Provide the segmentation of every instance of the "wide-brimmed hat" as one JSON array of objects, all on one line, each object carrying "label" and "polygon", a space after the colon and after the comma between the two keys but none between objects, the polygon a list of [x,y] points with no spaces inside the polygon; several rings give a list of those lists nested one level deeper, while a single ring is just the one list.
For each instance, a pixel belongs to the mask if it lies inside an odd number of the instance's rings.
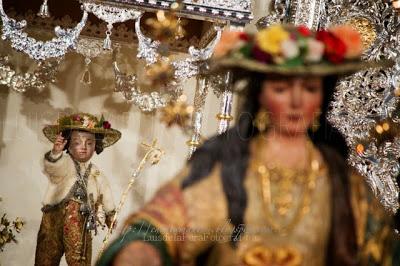
[{"label": "wide-brimmed hat", "polygon": [[303,26],[294,26],[277,24],[263,29],[254,34],[237,31],[223,31],[220,42],[216,46],[213,56],[209,61],[208,74],[226,70],[243,70],[288,76],[313,75],[317,76],[338,75],[348,75],[367,68],[386,67],[394,66],[392,60],[366,61],[360,60],[363,52],[363,46],[360,34],[350,26],[344,25],[331,28],[327,30],[312,31]]},{"label": "wide-brimmed hat", "polygon": [[88,132],[101,134],[104,136],[103,141],[103,147],[105,148],[111,146],[119,140],[121,136],[121,132],[115,129],[111,128],[111,124],[105,120],[103,114],[99,120],[96,116],[86,113],[78,113],[61,117],[60,117],[55,125],[46,125],[43,129],[44,134],[50,141],[54,143],[58,134],[65,130],[79,130]]}]

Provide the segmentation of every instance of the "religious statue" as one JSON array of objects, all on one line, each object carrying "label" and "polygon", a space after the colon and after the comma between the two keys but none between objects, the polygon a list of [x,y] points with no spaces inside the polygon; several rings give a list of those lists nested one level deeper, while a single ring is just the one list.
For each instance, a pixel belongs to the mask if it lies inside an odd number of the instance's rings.
[{"label": "religious statue", "polygon": [[[44,135],[53,143],[53,148],[44,155],[44,172],[48,179],[48,187],[43,202],[43,214],[37,241],[35,265],[52,266],[58,265],[64,253],[68,265],[91,265],[91,250],[92,232],[97,233],[97,225],[110,226],[114,213],[115,207],[110,187],[107,179],[97,166],[90,161],[95,151],[99,155],[105,148],[111,146],[120,139],[121,133],[111,127],[110,123],[102,116],[100,120],[90,114],[82,113],[61,117],[56,125],[48,125],[43,130]],[[100,214],[103,213],[103,222]]]},{"label": "religious statue", "polygon": [[128,218],[119,238],[114,241],[102,255],[97,265],[101,266],[112,265],[190,265],[307,266],[400,265],[397,256],[400,252],[392,230],[392,219],[376,201],[359,175],[345,163],[347,149],[343,138],[328,122],[326,118],[338,78],[370,67],[387,67],[393,65],[391,61],[369,62],[361,61],[362,43],[359,34],[348,26],[337,26],[328,30],[312,31],[305,27],[273,25],[253,34],[225,30],[210,62],[211,76],[218,71],[232,71],[234,79],[246,85],[244,100],[235,126],[224,133],[210,138],[196,151],[180,174],[160,189],[149,203]]}]

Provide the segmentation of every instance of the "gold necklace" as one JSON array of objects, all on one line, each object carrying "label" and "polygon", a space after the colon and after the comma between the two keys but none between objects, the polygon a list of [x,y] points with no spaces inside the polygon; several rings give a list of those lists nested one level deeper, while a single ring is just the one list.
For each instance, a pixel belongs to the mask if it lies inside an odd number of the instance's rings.
[{"label": "gold necklace", "polygon": [[[310,211],[311,200],[316,184],[316,179],[320,168],[318,160],[313,158],[313,154],[312,143],[308,139],[307,144],[308,162],[310,162],[308,168],[304,171],[297,170],[280,167],[276,167],[272,169],[261,163],[256,163],[256,171],[260,178],[265,217],[272,231],[284,235],[290,233],[297,225],[304,216],[306,214]],[[276,220],[270,208],[275,206],[280,218],[287,216],[289,211],[292,207],[292,204],[295,200],[293,194],[293,188],[295,183],[300,184],[303,190],[301,201],[291,220],[284,224],[277,221]],[[274,181],[278,183],[278,190],[280,194],[275,199],[276,205],[274,206],[271,193],[271,181]]]}]

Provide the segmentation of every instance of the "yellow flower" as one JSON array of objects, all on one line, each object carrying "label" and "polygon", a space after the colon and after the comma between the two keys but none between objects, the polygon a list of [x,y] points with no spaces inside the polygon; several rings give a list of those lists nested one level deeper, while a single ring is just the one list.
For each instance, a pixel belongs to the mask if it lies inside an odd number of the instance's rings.
[{"label": "yellow flower", "polygon": [[256,41],[261,50],[272,55],[276,55],[280,53],[281,53],[281,43],[289,39],[290,35],[281,25],[274,25],[258,32],[258,33],[256,37]]}]

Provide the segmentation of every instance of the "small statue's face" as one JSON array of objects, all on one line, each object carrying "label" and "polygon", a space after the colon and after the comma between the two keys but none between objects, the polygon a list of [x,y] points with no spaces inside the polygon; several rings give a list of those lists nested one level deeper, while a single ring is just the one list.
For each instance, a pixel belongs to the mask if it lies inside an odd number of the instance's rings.
[{"label": "small statue's face", "polygon": [[302,78],[298,77],[294,78],[266,80],[263,85],[261,94],[259,99],[261,106],[265,108],[269,114],[270,122],[270,129],[276,130],[280,133],[292,135],[300,134],[304,134],[311,125],[321,109],[323,98],[323,81],[321,77],[306,77]]},{"label": "small statue's face", "polygon": [[95,143],[96,145],[95,135],[92,133],[80,131],[73,131],[71,135],[71,138],[68,150],[71,155],[76,161],[81,162],[87,162],[92,157],[95,150]]}]

